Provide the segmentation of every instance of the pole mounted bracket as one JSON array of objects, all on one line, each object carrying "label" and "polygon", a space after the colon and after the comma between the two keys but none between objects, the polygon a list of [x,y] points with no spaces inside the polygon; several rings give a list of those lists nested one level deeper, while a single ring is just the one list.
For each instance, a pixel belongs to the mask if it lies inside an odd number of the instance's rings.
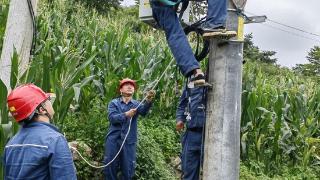
[{"label": "pole mounted bracket", "polygon": [[258,23],[262,23],[266,21],[267,17],[268,16],[263,15],[261,16],[252,16],[248,17],[248,15],[245,19],[245,23],[244,21],[245,24]]}]

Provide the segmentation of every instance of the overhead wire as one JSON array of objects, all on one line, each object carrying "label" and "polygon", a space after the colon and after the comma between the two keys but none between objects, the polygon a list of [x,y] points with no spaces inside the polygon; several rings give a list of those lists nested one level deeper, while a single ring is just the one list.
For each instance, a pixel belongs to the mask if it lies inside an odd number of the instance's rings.
[{"label": "overhead wire", "polygon": [[[300,28],[299,28],[289,25],[273,20],[269,18],[266,19],[266,20],[273,23],[283,26],[288,28],[293,29],[300,32],[315,36],[320,37],[320,34],[318,34],[304,30]],[[245,13],[250,14],[254,16],[256,16],[255,14],[247,11],[245,11]]]},{"label": "overhead wire", "polygon": [[266,26],[270,28],[285,32],[291,35],[292,35],[302,38],[309,40],[318,42],[319,44],[320,42],[320,40],[316,39],[301,35],[301,34],[296,33],[280,28],[274,26],[269,24],[263,24],[263,23],[260,25]]},{"label": "overhead wire", "polygon": [[[264,23],[258,23],[261,25],[266,26],[270,28],[275,29],[280,31],[285,32],[292,35],[302,38],[312,41],[314,41],[320,43],[320,39],[313,38],[311,37],[305,36],[301,34],[288,30],[278,27],[275,26],[270,24]],[[279,25],[287,28],[292,29],[299,32],[310,35],[315,36],[320,38],[320,35],[312,32],[309,32],[307,31],[293,26],[287,25],[283,23],[267,18],[266,20],[277,25]],[[247,11],[245,11],[246,14],[250,14],[251,15],[256,16],[255,14]]]}]

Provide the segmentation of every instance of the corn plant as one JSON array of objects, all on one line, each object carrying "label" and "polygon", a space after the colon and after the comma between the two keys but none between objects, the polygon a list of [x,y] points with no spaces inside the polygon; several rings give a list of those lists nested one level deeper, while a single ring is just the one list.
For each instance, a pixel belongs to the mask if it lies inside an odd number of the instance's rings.
[{"label": "corn plant", "polygon": [[3,43],[3,40],[6,27],[6,23],[9,9],[9,1],[7,0],[1,0],[0,9],[0,55],[1,55]]},{"label": "corn plant", "polygon": [[[0,178],[2,178],[4,174],[3,173],[2,159],[5,146],[7,142],[18,130],[18,124],[9,117],[8,113],[9,113],[7,105],[7,98],[9,86],[8,88],[0,78],[0,155],[1,159],[0,168]],[[16,52],[15,50],[12,59],[11,71],[10,82],[11,89],[15,88],[18,78],[18,56]]]},{"label": "corn plant", "polygon": [[[245,160],[254,157],[258,162],[262,162],[265,166],[265,170],[273,172],[280,168],[284,163],[289,163],[293,165],[299,165],[305,167],[311,163],[315,164],[319,163],[319,158],[315,152],[319,145],[308,143],[308,139],[311,138],[315,141],[319,139],[319,104],[315,101],[318,101],[320,91],[316,83],[307,79],[301,79],[290,72],[282,69],[279,76],[269,76],[262,72],[261,68],[257,68],[255,64],[249,64],[245,70],[244,77],[242,104],[241,139],[241,157]],[[251,155],[253,152],[254,156]]]}]

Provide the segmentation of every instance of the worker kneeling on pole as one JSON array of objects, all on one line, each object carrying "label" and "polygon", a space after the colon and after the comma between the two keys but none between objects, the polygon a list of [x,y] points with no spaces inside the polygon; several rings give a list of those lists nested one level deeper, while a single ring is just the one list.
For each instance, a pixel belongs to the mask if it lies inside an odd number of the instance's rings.
[{"label": "worker kneeling on pole", "polygon": [[72,180],[77,179],[75,167],[73,162],[72,155],[65,138],[54,125],[50,124],[54,114],[50,94],[44,92],[38,87],[32,84],[27,84],[18,87],[10,93],[7,99],[8,107],[10,112],[14,118],[22,127],[14,137],[12,137],[5,147],[4,155],[5,179],[57,179]]},{"label": "worker kneeling on pole", "polygon": [[186,123],[186,130],[182,137],[182,152],[181,156],[182,166],[182,178],[185,180],[198,180],[200,176],[200,168],[202,164],[203,160],[203,149],[205,121],[205,116],[206,94],[207,90],[206,87],[198,87],[190,88],[186,87],[181,95],[179,103],[176,114],[176,130],[181,131]]},{"label": "worker kneeling on pole", "polygon": [[146,100],[145,102],[140,102],[132,98],[134,93],[137,88],[136,82],[133,80],[127,78],[120,81],[119,87],[120,97],[114,99],[109,103],[108,108],[108,118],[110,122],[109,131],[106,137],[105,148],[105,155],[104,159],[106,164],[112,163],[106,167],[104,171],[106,179],[113,180],[120,179],[117,175],[120,168],[121,171],[121,179],[128,179],[132,179],[135,173],[136,155],[137,131],[137,121],[138,115],[143,115],[143,116],[147,114],[152,104],[151,102],[155,95],[155,91],[152,90],[147,93]]}]

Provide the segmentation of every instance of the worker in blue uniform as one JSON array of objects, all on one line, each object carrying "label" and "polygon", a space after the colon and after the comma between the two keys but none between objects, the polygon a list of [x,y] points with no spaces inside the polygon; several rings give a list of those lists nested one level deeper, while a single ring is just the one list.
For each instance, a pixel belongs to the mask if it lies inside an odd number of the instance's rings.
[{"label": "worker in blue uniform", "polygon": [[106,179],[110,180],[114,180],[119,179],[118,175],[119,169],[121,172],[121,179],[129,180],[133,178],[135,172],[136,156],[137,130],[137,119],[139,114],[143,116],[147,114],[152,104],[152,100],[155,95],[155,91],[149,91],[147,94],[146,101],[139,106],[140,102],[132,99],[133,94],[137,88],[136,81],[126,78],[120,82],[119,89],[121,96],[111,101],[108,106],[108,118],[110,122],[109,132],[106,137],[105,148],[105,156],[104,158],[105,164],[111,162],[119,151],[120,147],[124,140],[129,128],[130,122],[131,121],[130,131],[128,135],[124,145],[117,158],[108,166],[104,170],[105,175]]},{"label": "worker in blue uniform", "polygon": [[[150,0],[154,18],[160,28],[164,30],[168,44],[180,70],[185,77],[191,77],[191,81],[196,85],[201,85],[205,84],[205,78],[200,66],[193,53],[187,38],[177,16],[176,12],[173,6],[166,5],[158,0]],[[227,0],[208,0],[208,4],[207,21],[203,25],[202,29],[206,32],[224,32],[225,28],[227,13]]]},{"label": "worker in blue uniform", "polygon": [[181,156],[182,166],[182,178],[185,180],[199,180],[200,167],[202,163],[203,155],[203,145],[204,135],[203,135],[205,124],[205,116],[206,94],[206,87],[198,87],[190,88],[186,87],[183,92],[180,98],[179,104],[176,113],[176,130],[181,131],[186,124],[186,130],[182,137],[182,152]]},{"label": "worker in blue uniform", "polygon": [[18,132],[6,145],[4,151],[5,180],[22,179],[44,179],[67,180],[72,180],[77,179],[76,172],[71,153],[66,140],[56,127],[50,123],[54,113],[50,99],[50,94],[45,93],[38,87],[32,84],[28,84],[17,87],[16,89],[12,90],[7,99],[9,110],[14,118],[21,126],[21,128]]}]

